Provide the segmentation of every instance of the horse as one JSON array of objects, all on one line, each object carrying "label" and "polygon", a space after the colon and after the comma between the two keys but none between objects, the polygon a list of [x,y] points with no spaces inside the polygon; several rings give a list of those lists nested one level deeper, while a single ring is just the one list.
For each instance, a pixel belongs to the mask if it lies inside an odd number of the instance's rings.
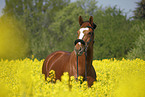
[{"label": "horse", "polygon": [[93,23],[93,18],[94,17],[90,16],[89,21],[83,21],[83,19],[80,15],[79,18],[80,29],[77,31],[78,35],[78,36],[75,42],[75,46],[73,51],[72,52],[62,51],[58,51],[54,52],[47,56],[47,57],[44,61],[42,68],[42,74],[46,75],[45,76],[45,80],[47,80],[48,75],[49,77],[49,72],[52,70],[54,70],[56,75],[55,74],[56,78],[55,80],[59,79],[60,81],[62,76],[64,72],[68,72],[69,74],[69,76],[73,76],[77,79],[78,76],[83,76],[84,80],[86,79],[87,82],[89,87],[92,86],[94,81],[96,81],[96,77],[97,77],[95,70],[92,64],[93,57],[93,53],[94,35],[94,29],[96,28],[96,24]]}]

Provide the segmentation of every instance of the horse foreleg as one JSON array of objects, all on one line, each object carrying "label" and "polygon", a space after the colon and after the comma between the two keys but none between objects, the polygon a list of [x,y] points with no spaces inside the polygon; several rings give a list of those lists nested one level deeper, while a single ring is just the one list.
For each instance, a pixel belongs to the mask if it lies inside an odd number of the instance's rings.
[{"label": "horse foreleg", "polygon": [[92,86],[94,81],[96,81],[96,79],[92,78],[94,77],[88,76],[87,77],[88,86],[91,87]]}]

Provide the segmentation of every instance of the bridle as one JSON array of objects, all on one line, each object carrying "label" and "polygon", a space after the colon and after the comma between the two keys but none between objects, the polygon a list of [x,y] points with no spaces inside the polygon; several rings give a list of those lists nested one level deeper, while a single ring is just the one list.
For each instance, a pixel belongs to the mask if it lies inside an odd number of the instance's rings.
[{"label": "bridle", "polygon": [[[92,29],[93,31],[91,35],[91,36],[90,40],[86,43],[84,40],[80,39],[76,39],[74,43],[75,45],[79,42],[81,42],[81,44],[85,45],[85,51],[84,49],[85,55],[85,81],[87,81],[87,52],[88,46],[92,40],[94,35],[94,28],[90,26],[85,26]],[[78,54],[77,56],[77,81],[79,76],[78,71]],[[94,44],[94,41],[93,42]]]},{"label": "bridle", "polygon": [[[85,26],[92,29],[93,31],[91,35],[91,37],[89,41],[87,43],[88,46],[89,44],[92,40],[94,33],[94,28],[90,26]],[[82,42],[80,43],[86,46],[86,42],[85,44],[84,40],[80,39],[76,39],[74,43],[75,45],[79,42]],[[93,40],[93,42],[94,42],[94,41]]]}]

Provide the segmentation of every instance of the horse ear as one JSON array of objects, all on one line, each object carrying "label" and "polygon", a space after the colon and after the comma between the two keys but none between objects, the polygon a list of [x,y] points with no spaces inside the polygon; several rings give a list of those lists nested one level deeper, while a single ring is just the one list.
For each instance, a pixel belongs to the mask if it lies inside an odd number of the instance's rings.
[{"label": "horse ear", "polygon": [[94,17],[90,16],[89,21],[91,24],[92,26],[93,24],[93,18]]},{"label": "horse ear", "polygon": [[83,20],[81,16],[79,16],[79,24],[82,25],[83,24]]}]

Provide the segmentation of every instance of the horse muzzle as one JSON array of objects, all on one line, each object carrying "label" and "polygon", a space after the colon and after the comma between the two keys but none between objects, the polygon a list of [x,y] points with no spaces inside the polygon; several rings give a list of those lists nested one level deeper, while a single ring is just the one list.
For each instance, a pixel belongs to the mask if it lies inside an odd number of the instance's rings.
[{"label": "horse muzzle", "polygon": [[77,49],[76,50],[76,46],[74,49],[77,56],[81,56],[83,54],[84,50],[83,48]]},{"label": "horse muzzle", "polygon": [[76,41],[75,39],[74,45],[75,43],[75,48],[74,49],[77,56],[81,56],[83,54],[84,50],[85,42],[83,40],[79,39],[77,39]]}]

